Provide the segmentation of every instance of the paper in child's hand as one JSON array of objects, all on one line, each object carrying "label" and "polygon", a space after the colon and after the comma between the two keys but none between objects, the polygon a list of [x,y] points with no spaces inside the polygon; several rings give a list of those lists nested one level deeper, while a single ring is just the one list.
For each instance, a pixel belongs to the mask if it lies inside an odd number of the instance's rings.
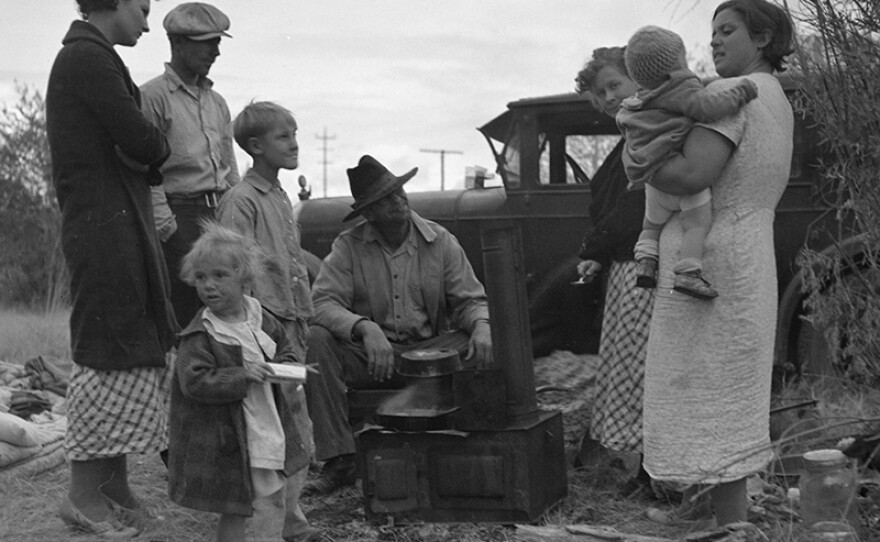
[{"label": "paper in child's hand", "polygon": [[267,380],[271,382],[287,382],[292,381],[301,382],[305,382],[308,370],[306,366],[298,363],[267,363],[274,370],[274,375],[267,376]]}]

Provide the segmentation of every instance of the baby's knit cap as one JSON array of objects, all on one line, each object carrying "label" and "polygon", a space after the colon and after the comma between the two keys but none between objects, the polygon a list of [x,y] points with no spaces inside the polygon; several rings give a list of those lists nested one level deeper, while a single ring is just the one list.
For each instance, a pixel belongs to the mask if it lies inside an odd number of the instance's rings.
[{"label": "baby's knit cap", "polygon": [[685,47],[681,37],[675,32],[656,26],[645,26],[636,31],[630,39],[625,50],[625,63],[630,76],[635,82],[643,86],[647,83],[654,82],[665,79],[671,71],[682,68],[680,58]]}]

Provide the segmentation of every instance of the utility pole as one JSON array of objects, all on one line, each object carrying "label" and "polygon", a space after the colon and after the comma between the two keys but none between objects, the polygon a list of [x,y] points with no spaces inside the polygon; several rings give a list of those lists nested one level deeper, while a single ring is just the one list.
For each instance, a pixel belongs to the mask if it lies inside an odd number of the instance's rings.
[{"label": "utility pole", "polygon": [[323,196],[327,198],[327,165],[331,162],[328,162],[327,157],[328,149],[327,142],[336,139],[336,135],[330,136],[327,135],[327,129],[325,125],[323,135],[316,134],[316,138],[322,141],[322,146],[323,158],[321,162],[323,166]]},{"label": "utility pole", "polygon": [[441,191],[445,189],[445,154],[463,154],[463,152],[457,150],[435,149],[420,149],[420,152],[433,153],[440,154],[441,164]]}]

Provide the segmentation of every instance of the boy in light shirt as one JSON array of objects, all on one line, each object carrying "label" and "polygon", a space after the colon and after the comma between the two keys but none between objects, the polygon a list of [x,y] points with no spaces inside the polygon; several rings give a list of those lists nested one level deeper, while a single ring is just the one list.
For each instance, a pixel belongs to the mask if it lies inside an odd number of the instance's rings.
[{"label": "boy in light shirt", "polygon": [[[238,145],[253,158],[253,165],[243,177],[241,182],[226,193],[220,201],[218,216],[220,223],[255,241],[265,254],[265,271],[254,283],[252,294],[264,307],[283,324],[298,361],[305,362],[308,333],[308,321],[313,312],[306,266],[301,248],[298,226],[294,219],[292,203],[280,183],[277,172],[282,169],[294,170],[298,165],[297,122],[288,110],[272,102],[252,102],[237,115],[233,123],[233,135]],[[311,540],[319,536],[319,531],[309,526],[299,506],[299,497],[306,480],[307,468],[288,479],[286,494],[276,498],[272,505],[286,509],[282,535],[286,541]],[[302,386],[283,385],[289,403],[295,409],[295,419],[307,445],[304,452],[311,455],[313,448],[312,430]],[[253,522],[256,528],[268,527],[264,522]],[[314,534],[303,532],[303,527],[312,530]]]}]

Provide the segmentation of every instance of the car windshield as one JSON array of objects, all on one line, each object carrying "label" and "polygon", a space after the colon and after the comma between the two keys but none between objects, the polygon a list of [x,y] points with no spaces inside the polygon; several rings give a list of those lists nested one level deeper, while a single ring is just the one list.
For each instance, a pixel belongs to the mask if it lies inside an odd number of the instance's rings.
[{"label": "car windshield", "polygon": [[[580,95],[569,93],[539,98],[524,99],[508,104],[508,110],[478,129],[486,138],[496,159],[497,171],[507,188],[517,188],[524,185],[539,186],[583,185],[587,183],[620,138],[614,119],[594,109],[589,101]],[[530,172],[528,178],[523,177],[524,171]]]}]

